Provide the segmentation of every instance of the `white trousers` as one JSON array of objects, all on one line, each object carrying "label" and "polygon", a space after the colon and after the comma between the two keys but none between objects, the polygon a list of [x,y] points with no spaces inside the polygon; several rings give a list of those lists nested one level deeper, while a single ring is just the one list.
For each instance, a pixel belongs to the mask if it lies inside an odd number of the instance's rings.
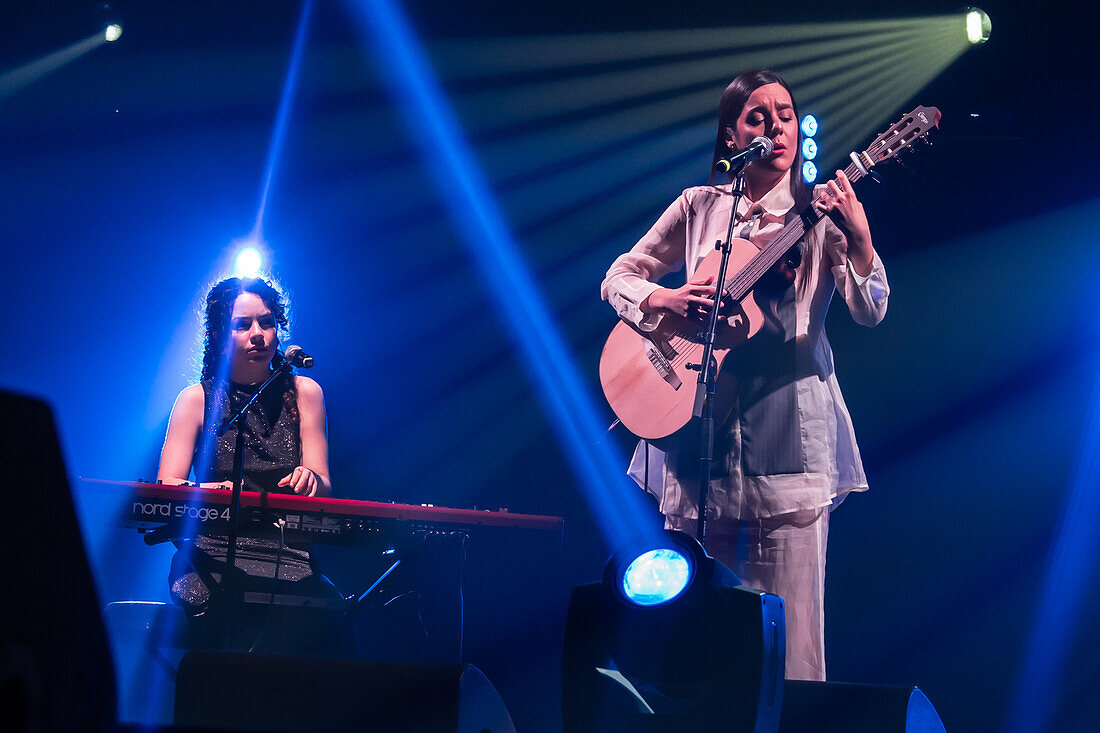
[{"label": "white trousers", "polygon": [[[734,571],[744,585],[783,597],[786,619],[786,652],[785,673],[786,679],[825,681],[824,639],[824,582],[829,513],[829,506],[816,510],[803,511],[769,518],[710,522],[707,526],[706,550],[708,554]],[[696,519],[668,516],[666,526],[696,535]]]}]

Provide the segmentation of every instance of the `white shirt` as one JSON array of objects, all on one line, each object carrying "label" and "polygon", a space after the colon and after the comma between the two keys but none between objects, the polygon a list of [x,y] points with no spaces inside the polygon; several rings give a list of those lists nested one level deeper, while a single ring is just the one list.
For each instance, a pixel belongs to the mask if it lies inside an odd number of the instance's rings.
[{"label": "white shirt", "polygon": [[[823,507],[841,500],[845,492],[866,490],[867,485],[852,424],[835,375],[831,348],[824,331],[824,319],[834,291],[840,293],[855,321],[865,326],[876,326],[885,315],[889,291],[885,270],[876,252],[869,276],[858,276],[847,257],[847,240],[827,216],[805,235],[804,264],[798,269],[793,294],[794,322],[792,396],[795,414],[781,417],[797,438],[782,450],[799,457],[792,471],[758,473],[746,469],[745,416],[738,408],[722,429],[729,448],[724,470],[711,480],[708,519],[760,518]],[[685,268],[688,279],[718,240],[725,240],[732,198],[729,185],[692,187],[684,191],[632,249],[615,260],[604,279],[600,292],[622,318],[645,330],[655,329],[662,316],[642,313],[640,306],[664,275]],[[743,196],[734,233],[742,234],[751,221],[748,240],[762,249],[782,230],[786,214],[793,206],[788,174],[756,203]],[[676,456],[665,456],[650,446],[649,488],[661,494],[661,511],[669,515],[695,519],[699,480],[680,479]],[[643,486],[645,446],[640,442],[630,466],[629,474]],[[685,456],[684,461],[696,462],[696,456]]]}]

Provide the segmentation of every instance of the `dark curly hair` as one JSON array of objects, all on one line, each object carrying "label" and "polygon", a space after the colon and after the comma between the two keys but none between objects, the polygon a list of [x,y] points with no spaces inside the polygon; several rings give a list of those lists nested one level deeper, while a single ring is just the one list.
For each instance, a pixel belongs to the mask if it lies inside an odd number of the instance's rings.
[{"label": "dark curly hair", "polygon": [[[259,296],[275,318],[278,334],[282,340],[287,336],[288,324],[286,299],[272,284],[261,278],[245,278],[231,277],[216,283],[210,290],[206,298],[205,317],[205,335],[201,374],[201,381],[212,381],[225,378],[226,371],[219,372],[220,361],[224,358],[230,335],[232,310],[236,300],[242,293],[251,293]],[[274,385],[284,396],[284,405],[295,422],[299,421],[297,402],[297,391],[292,368],[285,371],[279,381]],[[278,367],[285,361],[282,353],[276,350],[272,359],[272,366]]]}]

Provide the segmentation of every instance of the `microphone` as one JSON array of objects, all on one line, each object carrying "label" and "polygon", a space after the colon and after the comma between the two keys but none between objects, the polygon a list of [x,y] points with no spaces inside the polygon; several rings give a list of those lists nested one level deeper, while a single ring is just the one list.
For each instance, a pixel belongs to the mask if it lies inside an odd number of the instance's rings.
[{"label": "microphone", "polygon": [[314,367],[314,361],[313,357],[306,354],[300,346],[294,345],[290,345],[285,351],[283,355],[285,360],[291,365],[295,367],[307,369]]},{"label": "microphone", "polygon": [[724,173],[735,169],[739,169],[761,157],[772,154],[774,146],[772,140],[764,136],[757,136],[748,146],[729,157],[719,159],[715,165],[715,169]]}]

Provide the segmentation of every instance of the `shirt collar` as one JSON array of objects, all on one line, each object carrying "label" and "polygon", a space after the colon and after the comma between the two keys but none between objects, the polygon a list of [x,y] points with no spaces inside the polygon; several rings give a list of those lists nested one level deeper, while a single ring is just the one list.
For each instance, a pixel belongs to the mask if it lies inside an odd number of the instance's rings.
[{"label": "shirt collar", "polygon": [[758,202],[751,202],[747,197],[743,197],[739,207],[739,213],[761,209],[774,217],[784,217],[789,210],[793,207],[795,202],[790,190],[790,180],[791,172],[789,169],[772,189],[762,196]]}]

